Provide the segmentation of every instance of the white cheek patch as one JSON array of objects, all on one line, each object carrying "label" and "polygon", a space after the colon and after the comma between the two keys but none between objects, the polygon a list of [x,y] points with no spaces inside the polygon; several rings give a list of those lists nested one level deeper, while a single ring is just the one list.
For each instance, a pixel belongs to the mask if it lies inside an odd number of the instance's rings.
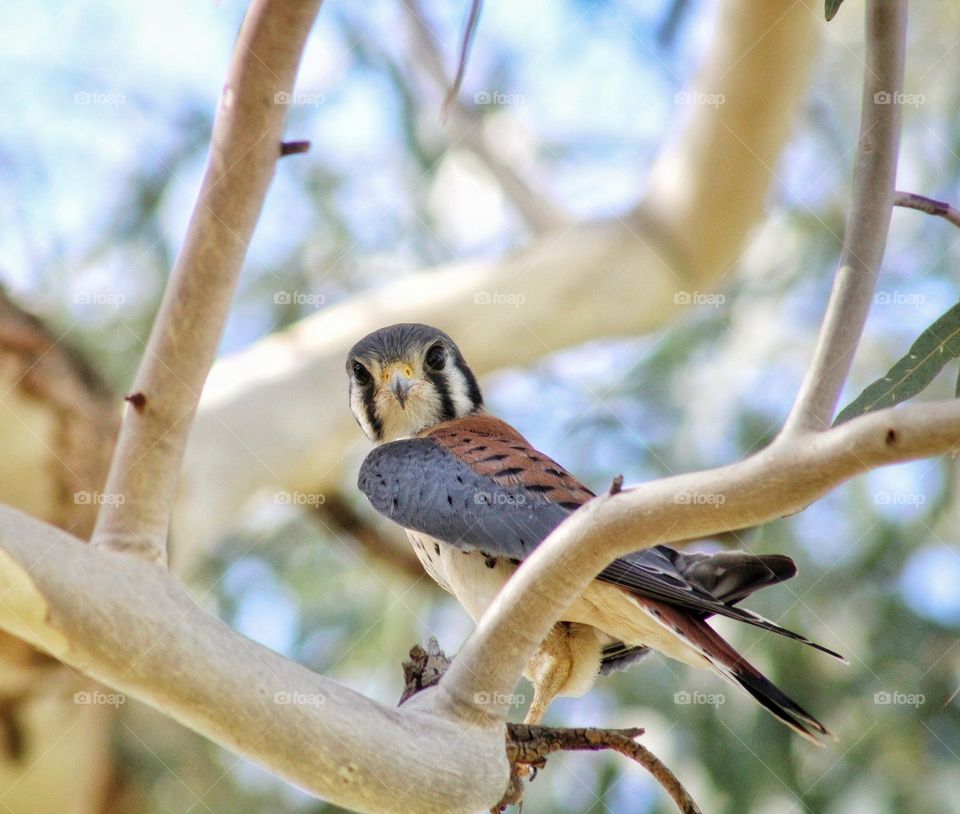
[{"label": "white cheek patch", "polygon": [[376,441],[376,434],[368,419],[362,389],[351,382],[349,391],[350,403],[351,409],[360,427],[369,440]]},{"label": "white cheek patch", "polygon": [[454,412],[457,417],[461,417],[470,413],[474,407],[473,403],[470,397],[470,391],[468,382],[462,371],[454,365],[448,365],[445,371],[446,379],[450,396],[454,406]]}]

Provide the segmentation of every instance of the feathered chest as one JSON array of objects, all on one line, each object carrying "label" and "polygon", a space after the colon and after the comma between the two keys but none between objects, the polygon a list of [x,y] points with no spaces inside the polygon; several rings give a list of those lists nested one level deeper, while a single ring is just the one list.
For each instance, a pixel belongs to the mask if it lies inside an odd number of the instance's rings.
[{"label": "feathered chest", "polygon": [[454,595],[475,621],[479,619],[517,567],[509,559],[493,557],[480,551],[459,549],[433,537],[407,529],[407,534],[418,558],[429,576],[445,590]]}]

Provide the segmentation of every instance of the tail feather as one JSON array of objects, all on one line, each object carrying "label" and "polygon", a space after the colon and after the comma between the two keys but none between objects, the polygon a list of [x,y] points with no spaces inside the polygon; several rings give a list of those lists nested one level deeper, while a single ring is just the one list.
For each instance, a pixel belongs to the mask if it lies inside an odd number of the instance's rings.
[{"label": "tail feather", "polygon": [[724,616],[793,639],[846,663],[846,659],[840,654],[735,603],[763,587],[790,579],[796,572],[796,566],[790,558],[783,555],[753,555],[740,552],[725,552],[710,554],[680,552],[665,546],[656,546],[626,556],[611,563],[597,578],[625,588],[640,601],[649,600],[670,604],[704,619],[715,615]]},{"label": "tail feather", "polygon": [[[745,669],[735,669],[729,679],[748,693],[777,718],[796,732],[818,746],[825,746],[818,736],[835,739],[832,733],[819,721],[790,698],[751,665],[747,664]],[[725,678],[727,673],[718,670]]]},{"label": "tail feather", "polygon": [[653,618],[679,638],[685,645],[699,653],[720,676],[746,692],[788,727],[817,745],[824,746],[818,737],[834,737],[824,725],[790,698],[742,656],[703,619],[684,610],[651,600],[641,600]]},{"label": "tail feather", "polygon": [[[755,555],[737,551],[721,552],[712,554],[680,552],[664,546],[657,546],[659,550],[672,561],[682,575],[702,588],[717,600],[730,608],[759,589],[791,579],[798,572],[794,561],[786,555]],[[785,628],[748,609],[737,608],[731,612],[732,617],[802,643],[846,663],[846,659],[840,654],[795,632]],[[703,618],[709,618],[710,614],[704,614]]]},{"label": "tail feather", "polygon": [[737,614],[722,614],[728,617],[740,621],[794,640],[828,655],[847,665],[847,659],[841,654],[835,651],[809,639],[801,634],[783,627],[754,612],[744,608],[736,608]]}]

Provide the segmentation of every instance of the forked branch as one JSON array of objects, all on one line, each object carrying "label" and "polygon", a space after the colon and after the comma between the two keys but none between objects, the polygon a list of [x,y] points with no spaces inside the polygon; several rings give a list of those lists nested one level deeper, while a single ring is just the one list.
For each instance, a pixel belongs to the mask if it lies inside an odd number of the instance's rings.
[{"label": "forked branch", "polygon": [[320,0],[254,0],[244,20],[221,97],[213,131],[209,159],[187,233],[173,269],[128,402],[105,490],[113,499],[106,501],[97,519],[92,541],[98,547],[130,552],[156,561],[165,561],[167,531],[187,437],[203,386],[217,350],[234,289],[278,159],[284,154],[281,138],[286,109],[305,41],[319,8]]},{"label": "forked branch", "polygon": [[838,269],[813,358],[783,432],[789,434],[821,430],[829,426],[863,331],[873,297],[879,266],[884,253],[894,197],[901,124],[901,98],[904,72],[907,18],[907,0],[868,0],[866,11],[866,56],[861,105],[861,118],[851,202]]}]

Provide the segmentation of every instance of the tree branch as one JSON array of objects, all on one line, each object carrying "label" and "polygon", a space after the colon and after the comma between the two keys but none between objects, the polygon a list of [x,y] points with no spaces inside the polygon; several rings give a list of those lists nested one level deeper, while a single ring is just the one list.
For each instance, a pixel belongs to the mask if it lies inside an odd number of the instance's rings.
[{"label": "tree branch", "polygon": [[837,273],[815,351],[795,404],[784,429],[784,433],[799,433],[823,429],[829,425],[859,342],[871,306],[879,266],[884,253],[893,203],[901,124],[900,97],[903,86],[907,16],[907,0],[869,0],[866,13],[866,58],[861,109],[861,122],[853,184],[852,201]]},{"label": "tree branch", "polygon": [[221,336],[234,287],[280,153],[285,107],[277,102],[277,94],[291,92],[304,45],[321,0],[254,0],[244,20],[223,90],[213,132],[209,161],[181,251],[175,263],[128,402],[105,490],[108,499],[99,513],[93,536],[93,544],[165,562],[169,520],[190,425]]},{"label": "tree branch", "polygon": [[[478,811],[495,805],[508,785],[509,769],[504,748],[506,707],[496,702],[510,693],[529,657],[567,605],[609,560],[639,547],[760,523],[798,510],[847,478],[876,466],[935,454],[960,447],[960,400],[873,412],[813,437],[783,437],[757,455],[728,467],[656,481],[597,498],[572,515],[522,564],[439,683],[413,696],[399,709],[383,706],[240,636],[201,608],[174,577],[145,560],[87,546],[75,537],[11,509],[0,508],[0,626],[72,666],[147,703],[237,753],[255,761],[310,792],[355,810]],[[692,494],[724,496],[710,501],[679,499]]]},{"label": "tree branch", "polygon": [[509,777],[503,724],[486,715],[458,716],[446,704],[441,711],[431,690],[420,694],[398,709],[384,706],[239,635],[199,606],[179,581],[147,560],[84,545],[80,540],[17,511],[0,506],[0,626],[73,667],[143,701],[225,747],[256,762],[303,789],[343,807],[359,811],[474,812],[489,808],[501,798]]},{"label": "tree branch", "polygon": [[762,214],[782,146],[788,137],[795,113],[805,97],[810,64],[817,50],[818,22],[805,3],[727,0],[719,5],[710,45],[691,87],[676,95],[675,102],[686,117],[678,133],[667,140],[650,173],[646,193],[631,217],[635,224],[656,224],[683,258],[684,283],[710,286],[723,282],[742,253],[745,235]]},{"label": "tree branch", "polygon": [[[743,461],[711,470],[667,478],[596,498],[565,520],[523,563],[482,618],[439,685],[454,704],[471,705],[476,696],[500,700],[511,693],[523,669],[556,620],[589,583],[613,559],[639,549],[756,525],[796,512],[855,475],[883,465],[945,453],[960,447],[960,401],[943,401],[872,412],[824,432],[808,435],[782,435],[769,447]],[[506,707],[490,704],[491,714],[506,715]]]},{"label": "tree branch", "polygon": [[[385,707],[249,641],[203,611],[168,572],[118,550],[132,550],[162,560],[167,519],[185,434],[223,325],[229,298],[278,155],[282,117],[268,91],[289,90],[316,3],[257,0],[244,23],[224,97],[201,195],[136,382],[106,492],[126,499],[107,506],[96,528],[97,548],[12,510],[0,509],[0,627],[149,704],[315,794],[358,810],[475,811],[499,800],[508,781],[503,703],[555,619],[611,559],[640,547],[754,525],[798,510],[844,480],[875,466],[936,454],[960,446],[960,402],[938,402],[873,413],[815,434],[785,433],[763,452],[728,467],[665,479],[596,498],[558,527],[517,570],[441,682],[413,697],[400,709]],[[677,225],[695,225],[705,212],[681,205],[676,212],[659,209],[659,227],[644,233],[662,253],[645,245],[642,254],[657,257],[649,277],[625,282],[615,271],[637,257],[637,224],[598,224],[560,236],[498,267],[455,280],[403,282],[425,315],[443,313],[442,325],[458,318],[448,307],[479,281],[516,280],[510,273],[526,269],[535,316],[556,323],[558,309],[535,285],[556,273],[550,253],[575,254],[567,269],[608,267],[600,282],[631,304],[602,330],[663,320],[662,305],[683,281],[699,280],[711,241],[715,258],[730,252],[731,239],[703,233],[681,245]],[[849,269],[841,263],[836,300],[862,303],[863,284],[853,272],[877,268],[857,247],[883,253],[877,230],[889,217],[893,165],[864,154],[854,189],[873,188],[884,200],[852,214],[848,231]],[[330,366],[293,364],[293,374],[341,371],[343,349],[363,325],[409,306],[390,303],[390,290],[344,305],[324,320],[297,330]],[[869,31],[884,42],[869,46],[877,83],[902,56],[903,1],[871,0]],[[783,8],[732,0],[727,8],[740,10],[751,48],[727,55],[727,71],[780,43],[782,32],[758,36],[752,27]],[[797,404],[816,429],[821,423],[834,369],[829,366]],[[897,116],[876,107],[875,154],[884,154],[896,133]],[[577,285],[598,297],[597,282],[567,275],[551,296],[576,300]],[[758,185],[726,208],[737,213],[726,225],[744,226],[746,212],[759,203]],[[791,43],[770,62],[787,71],[802,63]],[[597,326],[563,322],[568,343],[586,336]],[[307,452],[301,424],[290,426],[299,467]],[[825,359],[833,358],[844,334],[837,329],[823,341]],[[698,142],[684,169],[716,153]],[[311,424],[318,424],[313,376],[307,375]],[[717,115],[707,130],[714,135],[731,124]],[[775,154],[781,142],[770,135],[761,147]],[[488,351],[486,363],[517,351]],[[253,351],[254,358],[277,348],[275,341]],[[270,404],[283,399],[271,380]],[[779,74],[753,70],[776,84]],[[713,501],[681,499],[693,495],[713,495]],[[763,130],[777,129],[758,112]],[[890,175],[888,188],[872,175]],[[512,344],[502,329],[499,345]]]}]

